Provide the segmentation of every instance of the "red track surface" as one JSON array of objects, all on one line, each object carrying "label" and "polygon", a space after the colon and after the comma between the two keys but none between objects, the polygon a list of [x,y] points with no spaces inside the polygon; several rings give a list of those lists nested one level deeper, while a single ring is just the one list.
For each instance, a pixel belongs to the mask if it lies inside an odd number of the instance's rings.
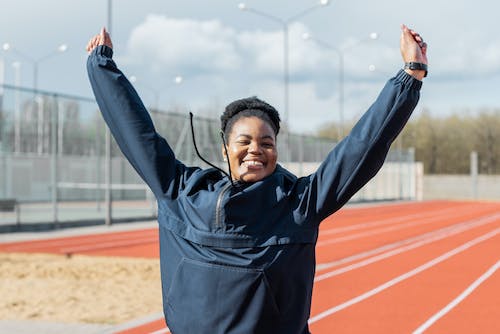
[{"label": "red track surface", "polygon": [[[448,202],[441,201],[384,205],[360,208],[345,208],[322,223],[317,248],[317,266],[310,323],[313,334],[343,333],[500,333],[499,305],[500,286],[500,203],[466,202]],[[158,257],[157,229],[136,231],[4,244],[0,244],[0,252],[43,252],[73,254],[151,257]],[[146,333],[168,333],[163,318],[120,332],[133,334]]]}]

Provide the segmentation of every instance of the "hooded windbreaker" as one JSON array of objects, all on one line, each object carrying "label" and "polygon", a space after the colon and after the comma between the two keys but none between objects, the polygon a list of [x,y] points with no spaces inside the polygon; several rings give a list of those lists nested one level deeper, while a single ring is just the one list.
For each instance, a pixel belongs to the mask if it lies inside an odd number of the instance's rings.
[{"label": "hooded windbreaker", "polygon": [[87,62],[88,75],[100,110],[115,139],[125,156],[151,189],[157,199],[160,242],[160,256],[164,314],[171,332],[177,334],[223,333],[240,334],[309,334],[308,324],[315,267],[315,247],[320,222],[337,210],[381,168],[391,143],[402,129],[416,105],[422,83],[401,70],[387,83],[374,103],[362,117],[348,136],[331,151],[314,174],[298,178],[279,165],[271,175],[255,183],[232,183],[220,171],[187,166],[177,160],[167,141],[156,132],[152,120],[136,92],[112,59],[112,48],[98,45],[90,55]]}]

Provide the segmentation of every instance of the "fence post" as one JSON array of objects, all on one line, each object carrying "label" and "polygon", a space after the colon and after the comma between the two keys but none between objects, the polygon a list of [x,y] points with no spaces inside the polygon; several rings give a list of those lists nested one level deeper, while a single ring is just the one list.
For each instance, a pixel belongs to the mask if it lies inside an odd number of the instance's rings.
[{"label": "fence post", "polygon": [[112,208],[111,187],[111,176],[112,178],[111,169],[111,165],[112,161],[111,156],[111,133],[108,127],[106,127],[105,138],[105,169],[104,173],[105,185],[105,224],[109,227],[112,223]]},{"label": "fence post", "polygon": [[95,146],[96,158],[96,186],[97,184],[96,193],[96,207],[98,212],[101,212],[101,192],[102,188],[101,179],[101,170],[102,172],[101,163],[101,158],[100,139],[101,131],[100,122],[101,118],[96,118],[95,126],[96,126]]},{"label": "fence post", "polygon": [[470,155],[470,173],[472,184],[472,197],[473,199],[477,199],[478,195],[477,190],[478,192],[478,156],[477,152],[473,151],[472,151]]},{"label": "fence post", "polygon": [[2,188],[3,197],[8,197],[7,181],[8,177],[7,164],[7,154],[4,152],[3,147],[3,142],[0,137],[0,156],[2,163],[2,169],[1,169],[3,172],[1,176],[2,184],[4,185]]},{"label": "fence post", "polygon": [[413,200],[421,200],[421,196],[419,195],[417,190],[418,188],[418,183],[420,179],[418,175],[418,169],[416,165],[415,158],[415,147],[409,147],[407,153],[407,157],[406,161],[407,167],[407,174],[408,182],[407,193],[408,199]]},{"label": "fence post", "polygon": [[2,161],[2,171],[5,171],[1,177],[4,185],[3,190],[4,196],[7,197],[7,175],[6,150],[4,150],[4,147],[6,139],[5,133],[6,129],[5,123],[7,118],[6,115],[4,116],[3,104],[4,92],[3,83],[4,85],[4,63],[3,58],[0,58],[0,125],[1,123],[0,130],[0,157]]},{"label": "fence post", "polygon": [[302,135],[297,135],[297,138],[299,142],[298,149],[298,153],[299,171],[299,176],[304,176],[304,136]]},{"label": "fence post", "polygon": [[397,171],[398,177],[398,200],[403,200],[404,196],[404,191],[403,193],[404,188],[403,181],[403,153],[402,142],[401,138],[398,138],[397,159],[398,159],[397,163],[398,173]]},{"label": "fence post", "polygon": [[44,104],[43,97],[35,92],[36,96],[35,99],[35,103],[37,110],[37,151],[38,155],[42,155],[43,153],[43,145],[45,140],[43,130],[43,123],[45,119],[44,116]]},{"label": "fence post", "polygon": [[57,181],[58,168],[57,150],[58,152],[57,143],[58,114],[59,108],[57,95],[53,95],[55,108],[51,111],[51,129],[50,133],[51,145],[50,143],[51,149],[51,190],[52,188],[51,196],[52,206],[53,222],[56,227],[58,220],[58,211],[57,194],[58,190]]}]

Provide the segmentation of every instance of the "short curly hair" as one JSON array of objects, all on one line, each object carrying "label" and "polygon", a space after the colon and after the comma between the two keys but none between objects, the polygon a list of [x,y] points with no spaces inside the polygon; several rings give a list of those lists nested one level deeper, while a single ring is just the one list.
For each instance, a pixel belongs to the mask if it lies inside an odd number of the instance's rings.
[{"label": "short curly hair", "polygon": [[234,101],[227,105],[223,113],[220,118],[221,122],[221,129],[227,139],[232,130],[232,128],[236,121],[244,117],[258,117],[270,125],[276,136],[279,132],[280,128],[280,118],[277,110],[269,104],[264,101],[259,99],[255,96],[245,98]]}]

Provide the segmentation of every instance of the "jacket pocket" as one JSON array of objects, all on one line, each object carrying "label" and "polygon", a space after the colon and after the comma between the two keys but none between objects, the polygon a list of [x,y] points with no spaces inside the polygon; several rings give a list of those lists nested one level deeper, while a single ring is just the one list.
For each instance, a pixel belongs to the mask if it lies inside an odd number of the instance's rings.
[{"label": "jacket pocket", "polygon": [[280,313],[264,271],[259,269],[229,266],[202,262],[189,259],[183,259],[177,268],[167,294],[167,321],[171,329],[177,333],[271,333],[269,330],[277,325]]}]

